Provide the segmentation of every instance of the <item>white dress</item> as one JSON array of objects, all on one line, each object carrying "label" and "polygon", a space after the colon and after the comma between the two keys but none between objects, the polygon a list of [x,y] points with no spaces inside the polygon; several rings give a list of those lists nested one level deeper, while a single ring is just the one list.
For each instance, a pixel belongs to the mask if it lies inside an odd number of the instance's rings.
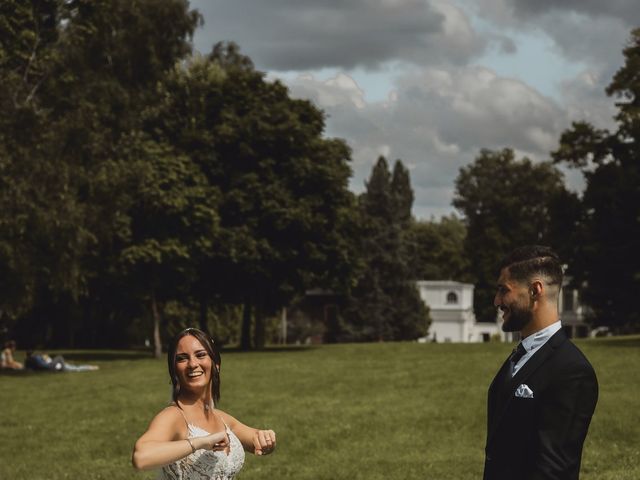
[{"label": "white dress", "polygon": [[[243,446],[237,437],[225,423],[225,428],[229,438],[230,445],[228,454],[223,451],[214,451],[201,449],[169,465],[163,467],[158,478],[162,480],[233,480],[243,466],[245,455]],[[194,438],[209,435],[210,433],[194,425],[187,423],[188,429],[188,438]]]}]

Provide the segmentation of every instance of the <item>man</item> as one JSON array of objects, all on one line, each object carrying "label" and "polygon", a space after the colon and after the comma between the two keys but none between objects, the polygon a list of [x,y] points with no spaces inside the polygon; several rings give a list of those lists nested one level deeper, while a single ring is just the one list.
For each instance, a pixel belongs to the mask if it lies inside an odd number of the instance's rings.
[{"label": "man", "polygon": [[501,264],[494,304],[503,312],[503,330],[509,332],[519,331],[522,341],[503,365],[490,386],[488,396],[488,425],[484,474],[484,480],[578,480],[583,445],[598,397],[598,383],[592,366],[576,346],[570,342],[562,329],[558,313],[558,300],[562,282],[562,268],[558,256],[547,247],[526,246],[517,249],[505,258]]}]

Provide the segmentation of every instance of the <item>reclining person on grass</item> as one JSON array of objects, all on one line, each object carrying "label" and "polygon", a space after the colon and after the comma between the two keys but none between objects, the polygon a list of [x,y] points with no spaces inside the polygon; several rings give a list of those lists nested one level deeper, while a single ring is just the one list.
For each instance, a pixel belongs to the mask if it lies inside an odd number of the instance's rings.
[{"label": "reclining person on grass", "polygon": [[93,365],[74,365],[67,363],[61,355],[56,356],[53,358],[46,354],[37,354],[32,351],[26,351],[25,368],[42,371],[89,371],[98,370],[100,367]]}]

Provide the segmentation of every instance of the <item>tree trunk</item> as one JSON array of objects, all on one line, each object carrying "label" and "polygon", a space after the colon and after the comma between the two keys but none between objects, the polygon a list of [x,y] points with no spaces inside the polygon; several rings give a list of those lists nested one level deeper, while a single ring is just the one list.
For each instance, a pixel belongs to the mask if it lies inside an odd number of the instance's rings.
[{"label": "tree trunk", "polygon": [[265,344],[265,328],[264,309],[260,302],[256,307],[255,316],[254,341],[254,347],[257,349],[263,349]]},{"label": "tree trunk", "polygon": [[250,336],[251,326],[251,302],[247,299],[244,304],[243,309],[243,315],[241,331],[241,335],[240,346],[241,350],[246,351],[251,350],[251,340]]},{"label": "tree trunk", "polygon": [[162,355],[162,346],[160,334],[160,316],[156,299],[155,292],[152,292],[151,299],[151,306],[153,321],[153,330],[154,352],[154,357],[159,359]]}]

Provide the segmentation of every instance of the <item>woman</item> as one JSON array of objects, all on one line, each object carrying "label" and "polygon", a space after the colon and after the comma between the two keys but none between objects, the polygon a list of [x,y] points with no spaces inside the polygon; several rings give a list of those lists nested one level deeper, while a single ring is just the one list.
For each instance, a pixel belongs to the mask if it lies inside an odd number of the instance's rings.
[{"label": "woman", "polygon": [[10,340],[4,343],[4,348],[0,354],[0,368],[5,369],[19,370],[23,369],[23,365],[19,362],[18,362],[13,358],[13,354],[16,350],[16,343],[14,340]]},{"label": "woman", "polygon": [[177,335],[171,343],[168,353],[168,366],[173,389],[173,403],[155,416],[147,430],[136,442],[133,453],[132,462],[136,469],[143,470],[162,467],[160,479],[233,479],[244,463],[244,450],[259,455],[269,454],[274,450],[276,443],[275,433],[271,430],[258,430],[245,425],[226,413],[216,408],[220,395],[220,356],[209,337],[198,329],[188,328]]}]

